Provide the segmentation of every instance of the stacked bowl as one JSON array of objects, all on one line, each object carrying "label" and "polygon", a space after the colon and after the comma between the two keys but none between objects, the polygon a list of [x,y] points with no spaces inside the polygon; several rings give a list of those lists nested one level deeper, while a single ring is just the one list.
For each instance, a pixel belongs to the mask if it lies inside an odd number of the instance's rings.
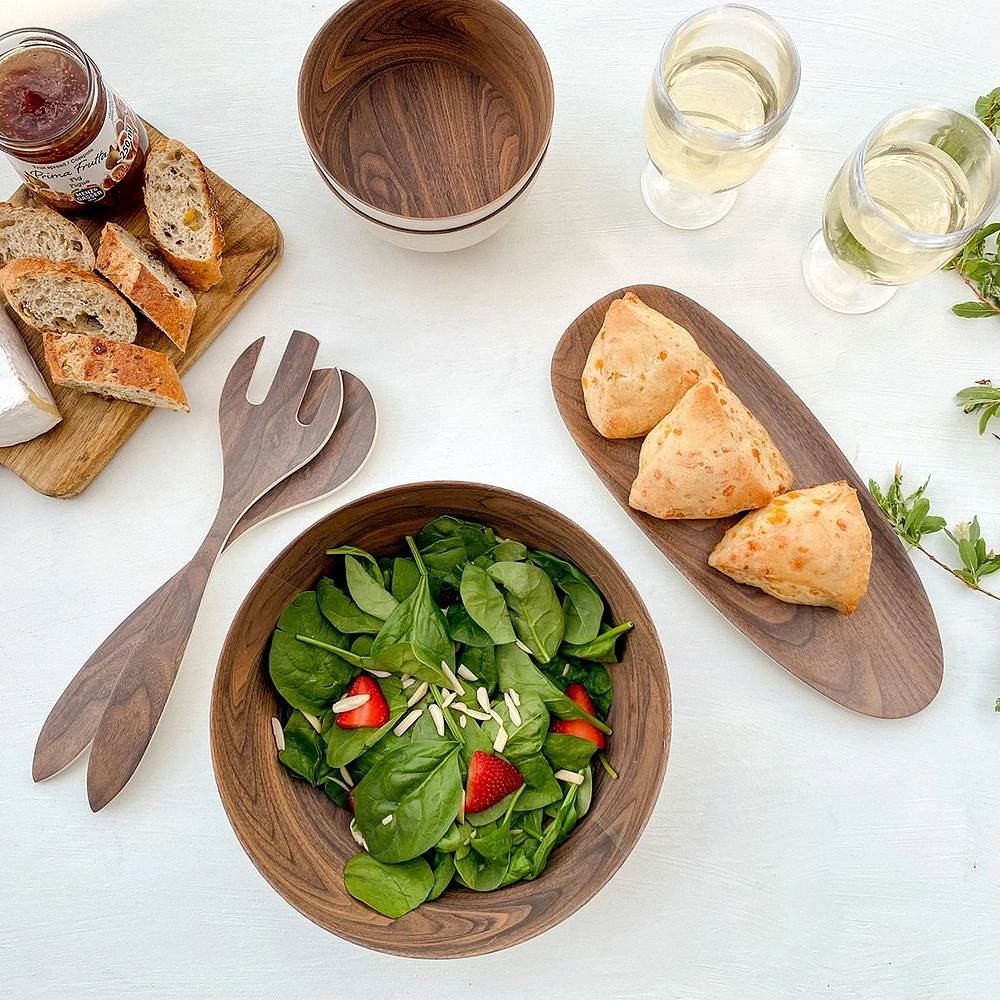
[{"label": "stacked bowl", "polygon": [[538,173],[550,139],[554,108],[553,80],[544,53],[528,27],[498,0],[351,0],[324,24],[309,47],[298,77],[299,119],[317,172],[344,207],[378,236],[400,246],[421,251],[455,250],[474,245],[499,230],[517,212]]}]

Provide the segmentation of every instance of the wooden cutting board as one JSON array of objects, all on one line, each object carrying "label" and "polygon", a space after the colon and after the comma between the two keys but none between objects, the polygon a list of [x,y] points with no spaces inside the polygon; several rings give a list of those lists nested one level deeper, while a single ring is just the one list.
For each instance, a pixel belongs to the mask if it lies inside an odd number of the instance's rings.
[{"label": "wooden cutting board", "polygon": [[[754,643],[801,680],[847,708],[873,717],[896,718],[912,715],[931,703],[943,677],[943,654],[937,624],[925,592],[908,555],[854,469],[813,414],[782,379],[736,333],[696,302],[670,289],[653,285],[638,285],[614,291],[593,304],[574,321],[558,343],[551,364],[551,382],[557,406],[576,444],[614,497],[650,539],[706,598]],[[845,479],[856,490],[872,533],[873,553],[869,591],[854,614],[846,617],[831,609],[786,604],[752,587],[739,584],[707,565],[709,553],[739,516],[718,520],[660,520],[628,506],[630,487],[636,473],[642,439],[607,440],[595,431],[586,414],[581,383],[583,367],[610,303],[627,291],[687,329],[716,364],[731,388],[769,430],[795,474],[798,487]]]},{"label": "wooden cutting board", "polygon": [[[38,492],[63,499],[76,496],[90,484],[153,408],[52,385],[48,382],[63,419],[59,425],[36,439],[0,450],[0,465],[6,466]],[[165,352],[173,361],[182,377],[262,284],[281,258],[283,242],[278,226],[266,212],[209,169],[210,183],[216,202],[226,242],[222,265],[222,281],[206,292],[197,294],[198,306],[187,351],[182,353],[150,321],[139,315],[137,344]],[[97,248],[104,223],[112,220],[143,240],[149,237],[148,222],[141,200],[132,210],[72,218]],[[41,371],[47,376],[41,335],[28,327],[8,308]],[[187,414],[170,413],[172,438],[178,447],[183,447]],[[16,205],[33,204],[32,198],[22,185],[8,201]],[[151,140],[161,137],[161,132],[146,123]]]}]

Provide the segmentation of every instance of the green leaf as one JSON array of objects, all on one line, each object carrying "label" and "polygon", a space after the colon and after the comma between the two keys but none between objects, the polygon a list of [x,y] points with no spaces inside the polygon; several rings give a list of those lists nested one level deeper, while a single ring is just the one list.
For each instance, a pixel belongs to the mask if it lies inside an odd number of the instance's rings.
[{"label": "green leaf", "polygon": [[562,798],[562,789],[554,775],[553,769],[543,755],[539,754],[533,757],[522,759],[516,763],[525,780],[525,786],[515,806],[515,812],[534,811]]},{"label": "green leaf", "polygon": [[467,647],[463,649],[460,658],[460,663],[476,677],[475,685],[486,687],[488,694],[492,695],[498,685],[498,671],[496,662],[495,647],[491,646],[483,648]]},{"label": "green leaf", "polygon": [[421,575],[413,559],[397,557],[393,563],[391,587],[393,597],[399,602],[403,602],[411,594],[418,584]]},{"label": "green leaf", "polygon": [[591,758],[598,748],[593,741],[565,733],[550,733],[546,737],[543,747],[543,752],[554,770],[563,769],[574,771],[579,771],[588,764]]},{"label": "green leaf", "polygon": [[470,647],[481,648],[492,647],[494,644],[488,633],[481,628],[472,618],[462,603],[451,605],[445,615],[449,634],[453,641]]},{"label": "green leaf", "polygon": [[[549,727],[549,714],[546,704],[536,692],[532,691],[519,692],[520,704],[517,709],[521,724],[515,725],[511,717],[510,710],[504,699],[499,699],[491,706],[501,718],[508,738],[502,754],[518,767],[520,759],[535,756],[540,753]],[[492,717],[482,723],[482,730],[492,746],[495,741],[501,724]]]},{"label": "green leaf", "polygon": [[530,648],[540,662],[547,662],[555,655],[563,638],[565,629],[565,617],[551,580],[542,569],[532,563],[516,562],[495,563],[487,571],[490,577],[504,588],[506,602],[517,637]]},{"label": "green leaf", "polygon": [[563,643],[560,649],[560,655],[579,660],[589,660],[602,663],[618,663],[616,645],[619,637],[629,631],[634,627],[632,622],[626,622],[600,633],[592,642],[579,645]]},{"label": "green leaf", "polygon": [[[345,558],[346,579],[350,596],[362,611],[382,621],[386,620],[398,606],[399,602],[383,588],[380,582],[373,578],[358,559],[348,554]],[[379,580],[383,579],[376,564],[375,569],[379,574]]]},{"label": "green leaf", "polygon": [[328,765],[333,769],[350,764],[369,747],[374,745],[398,723],[407,710],[405,694],[401,690],[399,678],[394,676],[387,678],[379,678],[377,682],[389,705],[390,719],[381,727],[364,727],[352,729],[340,728],[335,721],[325,732],[326,745],[325,758]]},{"label": "green leaf", "polygon": [[594,704],[599,718],[607,719],[613,702],[614,687],[610,674],[604,665],[595,661],[582,661],[559,656],[541,668],[556,687],[563,691],[572,683],[580,684],[587,692]]},{"label": "green leaf", "polygon": [[330,772],[325,760],[325,748],[323,738],[304,717],[301,711],[295,710],[291,714],[284,728],[285,747],[278,755],[280,761],[291,771],[315,786],[321,783]]},{"label": "green leaf", "polygon": [[453,852],[437,850],[433,852],[432,868],[434,880],[432,888],[427,897],[427,901],[432,901],[440,897],[453,880],[455,873],[455,857]]},{"label": "green leaf", "polygon": [[977,300],[956,304],[951,307],[954,314],[960,317],[967,318],[982,318],[996,316],[998,315],[997,311],[986,304]]},{"label": "green leaf", "polygon": [[[449,741],[420,741],[402,745],[378,761],[357,785],[354,794],[357,824],[373,857],[383,862],[394,863],[417,857],[433,847],[447,831],[459,811],[464,793],[459,766],[459,744]],[[392,820],[383,822],[388,815]]]},{"label": "green leaf", "polygon": [[379,562],[375,557],[363,549],[350,545],[345,545],[333,548],[327,550],[326,554],[331,556],[338,555],[351,556],[355,558],[366,562],[370,564],[373,576],[379,584],[384,585],[385,581]]},{"label": "green leaf", "polygon": [[348,861],[344,870],[345,887],[352,896],[387,917],[397,918],[414,909],[427,899],[435,885],[435,877],[425,859],[417,858],[400,863],[383,863],[363,850]]},{"label": "green leaf", "polygon": [[347,634],[368,633],[377,634],[383,626],[383,621],[365,612],[343,591],[328,578],[324,577],[317,584],[316,593],[320,609],[325,617],[340,631]]},{"label": "green leaf", "polygon": [[541,551],[531,551],[530,560],[542,568],[553,582],[565,595],[563,606],[565,618],[565,631],[564,640],[569,643],[580,644],[592,641],[599,633],[605,610],[603,599],[593,582],[574,565],[547,552]]},{"label": "green leaf", "polygon": [[463,570],[460,585],[460,596],[465,610],[473,621],[483,630],[494,645],[506,644],[515,641],[515,634],[504,598],[487,572],[471,563],[467,563]]},{"label": "green leaf", "polygon": [[500,542],[488,553],[489,561],[493,563],[507,561],[523,561],[528,558],[528,550],[526,546],[520,542],[509,540],[505,540]]}]

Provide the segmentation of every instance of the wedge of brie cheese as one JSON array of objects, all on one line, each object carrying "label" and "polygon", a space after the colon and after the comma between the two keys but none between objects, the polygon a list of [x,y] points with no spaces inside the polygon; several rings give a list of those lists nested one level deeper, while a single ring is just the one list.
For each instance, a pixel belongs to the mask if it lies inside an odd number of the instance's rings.
[{"label": "wedge of brie cheese", "polygon": [[27,441],[49,430],[61,421],[61,417],[51,394],[17,329],[0,305],[0,448]]}]

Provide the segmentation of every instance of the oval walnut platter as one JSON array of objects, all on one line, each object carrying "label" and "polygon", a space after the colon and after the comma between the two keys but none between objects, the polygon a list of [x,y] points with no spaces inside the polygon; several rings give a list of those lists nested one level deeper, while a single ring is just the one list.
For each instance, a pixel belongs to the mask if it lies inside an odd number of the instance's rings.
[{"label": "oval walnut platter", "polygon": [[[47,376],[41,335],[11,313],[62,414],[62,422],[45,434],[27,442],[0,449],[0,466],[6,466],[36,491],[65,499],[81,494],[152,411],[150,407],[53,385]],[[226,241],[222,262],[222,280],[208,291],[197,294],[198,305],[186,353],[181,351],[143,315],[137,313],[138,329],[137,344],[166,353],[182,377],[258,289],[280,260],[283,245],[280,230],[269,214],[209,169],[209,180]],[[105,221],[116,222],[141,240],[149,240],[148,220],[141,202],[126,210],[72,217],[72,221],[84,231],[96,250]],[[181,447],[190,429],[184,413],[170,413],[176,447]],[[24,185],[8,199],[15,205],[34,204]],[[145,121],[151,142],[163,134]]]},{"label": "oval walnut platter", "polygon": [[[790,672],[827,697],[859,713],[882,718],[908,717],[927,706],[939,690],[943,673],[943,654],[936,621],[924,590],[906,552],[852,466],[816,418],[768,364],[719,319],[692,300],[666,287],[638,284],[612,292],[593,304],[572,323],[557,345],[551,365],[552,389],[562,418],[581,451],[618,502],[659,549],[748,638]],[[844,479],[856,489],[872,533],[873,555],[869,590],[855,614],[845,617],[831,609],[785,604],[755,588],[737,583],[708,566],[709,553],[738,516],[720,520],[660,520],[628,506],[629,490],[636,471],[642,439],[605,440],[587,418],[581,384],[582,370],[610,303],[628,290],[687,330],[713,360],[738,396],[768,429],[795,473],[798,487]]]},{"label": "oval walnut platter", "polygon": [[[591,899],[616,872],[638,840],[657,801],[665,771],[671,731],[670,691],[662,650],[643,602],[616,562],[592,537],[560,513],[517,493],[473,483],[433,482],[396,487],[355,501],[314,524],[287,547],[256,582],[233,621],[220,658],[213,688],[210,725],[212,756],[220,796],[237,837],[259,871],[282,897],[314,922],[345,939],[379,951],[417,958],[466,958],[516,945],[556,925]],[[380,554],[405,552],[405,537],[443,513],[491,525],[498,533],[551,551],[576,563],[599,587],[615,621],[634,621],[619,664],[611,666],[616,692],[608,721],[613,729],[608,753],[620,776],[614,781],[597,768],[592,807],[537,880],[482,894],[452,885],[442,896],[393,921],[354,900],[344,887],[343,866],[358,850],[349,832],[349,816],[322,791],[292,777],[278,760],[270,719],[280,713],[279,700],[267,674],[270,638],[282,610],[298,592],[310,588],[334,565],[327,548],[350,543]]]}]

